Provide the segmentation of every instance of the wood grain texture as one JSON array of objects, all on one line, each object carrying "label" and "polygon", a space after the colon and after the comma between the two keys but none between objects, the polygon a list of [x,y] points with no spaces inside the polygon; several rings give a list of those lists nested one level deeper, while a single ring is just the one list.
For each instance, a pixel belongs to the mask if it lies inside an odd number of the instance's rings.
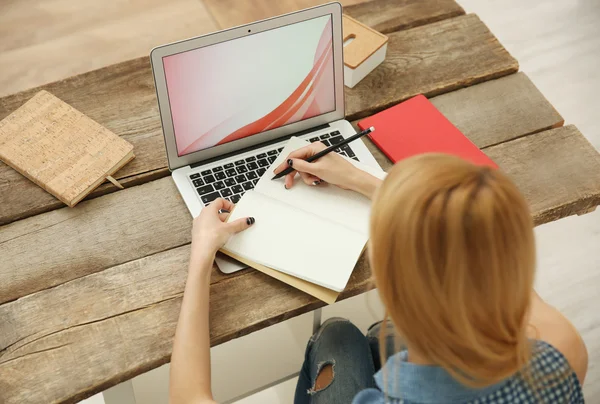
[{"label": "wood grain texture", "polygon": [[[123,198],[113,195],[100,198],[101,202],[84,202],[71,213],[61,210],[19,221],[0,229],[0,245],[6,252],[4,261],[0,268],[0,301],[10,300],[117,264],[142,257],[141,253],[151,254],[189,242],[189,217],[170,178],[130,189],[131,195]],[[448,95],[433,98],[432,102],[479,147],[485,147],[559,125],[563,120],[554,110],[524,74],[517,74],[467,88]],[[126,229],[136,229],[141,235],[125,249],[119,247],[119,234]],[[38,255],[27,261],[20,259],[20,254],[25,254],[31,243],[38,243],[42,237]],[[64,240],[53,240],[53,234],[69,230],[72,225],[78,230]],[[161,227],[153,227],[166,213],[173,229]],[[146,212],[149,216],[146,220],[140,217],[127,219],[134,206],[136,211]],[[100,223],[100,231],[96,233],[87,230],[86,223]],[[116,252],[107,257],[102,255],[104,248],[118,248]],[[152,234],[153,243],[144,243],[143,234]],[[382,158],[381,152],[370,144],[373,154]],[[66,242],[73,243],[75,247],[64,253]],[[45,275],[45,270],[55,273],[50,282]],[[121,220],[135,220],[124,225],[119,224]],[[83,239],[77,236],[80,231],[87,236]],[[85,255],[76,248],[84,248]],[[105,239],[109,244],[101,246]],[[382,164],[390,164],[384,159]]]},{"label": "wood grain texture", "polygon": [[457,128],[479,147],[483,148],[537,132],[564,125],[564,119],[530,80],[525,73],[520,72],[497,80],[493,80],[463,89],[435,97],[430,100]]},{"label": "wood grain texture", "polygon": [[[168,171],[160,120],[149,59],[145,57],[104,68],[0,99],[0,120],[23,104],[42,88],[53,94],[133,145],[136,158],[113,176],[126,187],[167,175]],[[6,223],[60,207],[55,199],[25,178],[3,163],[0,163],[0,225]],[[92,193],[92,197],[104,194],[117,188],[106,183]]]},{"label": "wood grain texture", "polygon": [[[571,215],[588,213],[600,204],[600,155],[574,125],[568,125],[515,139],[504,143],[482,148],[482,150],[506,172],[515,183],[528,201],[535,225],[551,222]],[[383,169],[387,170],[393,165],[382,152],[367,138],[364,142]]]},{"label": "wood grain texture", "polygon": [[420,93],[431,97],[481,82],[513,73],[518,70],[518,63],[502,46],[476,15],[469,14],[411,29],[389,34],[388,50],[385,61],[353,88],[345,90],[346,115],[349,120],[363,118]]},{"label": "wood grain texture", "polygon": [[114,173],[133,158],[133,146],[122,138],[116,135],[50,93],[42,90],[9,116],[0,121],[0,159],[69,206],[73,206],[106,179],[107,175]]},{"label": "wood grain texture", "polygon": [[[161,126],[149,57],[143,57],[103,68],[9,96],[0,98],[0,120],[21,106],[35,94],[42,89],[46,90],[111,131],[133,144],[136,157],[116,178],[126,177],[148,171],[148,163],[165,167],[166,161]],[[4,175],[3,166],[0,170],[0,178]]]},{"label": "wood grain texture", "polygon": [[[191,222],[189,214],[171,178],[159,180],[100,198],[81,203],[74,208],[64,208],[16,222],[0,228],[0,247],[3,251],[0,266],[0,303],[10,300],[125,262],[188,243],[191,235]],[[33,245],[35,249],[35,254],[30,253]]]},{"label": "wood grain texture", "polygon": [[[523,72],[489,81],[435,97],[430,99],[437,109],[465,134],[478,148],[483,148],[537,132],[562,126],[565,121],[562,117]],[[352,121],[354,128],[358,131],[357,121]]]},{"label": "wood grain texture", "polygon": [[92,0],[10,0],[0,5],[0,70],[3,74],[0,78],[0,95],[6,95],[126,60],[146,55],[155,46],[218,30],[217,26],[200,0],[175,0],[167,2],[159,0],[116,0],[108,2],[99,2]]},{"label": "wood grain texture", "polygon": [[[0,302],[5,302],[41,290],[123,263],[188,243],[191,223],[188,213],[171,180],[166,178],[137,187],[83,203],[75,209],[61,209],[17,222],[3,227],[0,232],[0,245],[3,251],[3,258],[0,268]],[[597,167],[599,155],[571,125],[565,135],[562,128],[529,136],[485,149],[486,153],[511,175],[526,195],[538,224],[589,209],[596,203],[597,179],[584,167]],[[371,143],[366,142],[382,166],[389,167],[389,162]],[[522,145],[529,145],[536,150],[536,157]],[[562,188],[552,186],[550,179],[555,179]],[[28,254],[32,245],[36,246],[36,254]],[[573,155],[570,150],[577,150],[579,154]]]},{"label": "wood grain texture", "polygon": [[[185,245],[121,264],[30,295],[0,306],[0,315],[4,320],[0,340],[0,396],[7,403],[23,403],[54,400],[74,402],[164,363],[168,362],[186,274],[189,246]],[[535,223],[539,224],[582,211],[600,203],[600,156],[573,125],[538,133],[486,148],[485,152],[505,170],[523,191],[531,207]],[[211,280],[211,345],[216,345],[306,312],[322,305],[318,300],[256,271],[244,271],[233,276],[225,276],[214,271]],[[363,253],[341,299],[361,293],[372,288],[367,260]],[[147,230],[160,238],[164,229],[183,220],[169,216],[157,200],[154,210],[165,213],[161,222],[149,224]],[[125,198],[135,191],[129,190],[85,203],[98,204],[104,199]],[[47,236],[37,231],[37,240],[28,240],[40,244],[48,241]],[[389,167],[391,163],[380,153],[375,154],[381,165]],[[168,178],[138,187],[142,189],[154,184],[168,185]],[[74,220],[70,227],[78,232],[85,224]],[[130,244],[131,252],[140,247],[141,242],[134,239]],[[128,228],[132,218],[121,217],[123,228]],[[52,369],[61,368],[61,379],[55,379]],[[95,252],[90,260],[101,260],[104,256]],[[55,261],[59,254],[45,256],[49,262]],[[96,240],[87,234],[88,243]],[[29,231],[38,228],[29,223]],[[51,216],[59,211],[38,216]],[[95,210],[86,214],[93,217]],[[178,210],[185,211],[181,203]]]},{"label": "wood grain texture", "polygon": [[[0,316],[11,323],[12,329],[0,335],[0,399],[3,403],[74,402],[169,361],[186,275],[186,269],[189,256],[189,246],[184,246],[131,262],[26,297],[0,307]],[[322,302],[257,271],[251,271],[240,276],[211,279],[211,346],[217,345],[321,306]],[[350,281],[351,285],[343,294],[344,299],[369,289],[369,273],[363,256],[359,262],[360,269],[355,271]],[[61,368],[61,377],[58,383],[52,369]]]},{"label": "wood grain texture", "polygon": [[453,0],[422,0],[418,1],[408,0],[378,0],[365,3],[361,3],[344,7],[343,12],[380,32],[385,34],[396,31],[403,30],[466,14],[463,8]]},{"label": "wood grain texture", "polygon": [[[347,89],[346,109],[349,120],[368,115],[421,92],[430,96],[500,76],[517,69],[517,64],[495,39],[476,16],[470,15],[390,35],[387,60],[353,89]],[[137,184],[168,174],[163,138],[151,71],[148,58],[140,58],[51,84],[43,87],[88,116],[134,145],[136,158],[114,176],[127,187],[128,183]],[[0,225],[57,208],[56,201],[0,162]],[[39,88],[0,99],[0,119],[19,107]],[[113,185],[107,185],[91,196],[95,196],[117,190]],[[445,68],[450,64],[454,65],[452,69]]]},{"label": "wood grain texture", "polygon": [[[590,82],[591,75],[581,71],[573,80],[572,76],[568,81],[570,85],[567,86],[561,85],[569,75],[563,76],[556,73],[556,66],[565,65],[576,66],[576,69],[585,69],[581,66],[587,66],[587,69],[593,69],[594,63],[573,63],[577,55],[584,54],[592,61],[596,60],[594,55],[597,55],[597,52],[583,52],[582,48],[589,47],[594,43],[598,43],[598,36],[590,35],[581,36],[581,31],[576,27],[567,31],[574,37],[578,35],[582,37],[576,37],[578,46],[572,46],[572,41],[568,43],[564,42],[565,36],[564,26],[560,24],[548,24],[549,18],[539,18],[542,14],[546,17],[548,13],[556,13],[555,18],[551,18],[552,21],[564,22],[567,21],[576,21],[580,25],[584,16],[584,22],[589,22],[588,27],[596,27],[594,18],[596,15],[592,2],[588,2],[587,6],[591,7],[586,14],[569,14],[565,8],[578,7],[582,5],[574,6],[568,1],[562,3],[562,8],[558,14],[556,11],[560,7],[545,7],[543,10],[538,7],[533,7],[520,1],[518,13],[514,7],[506,7],[502,6],[502,13],[506,13],[501,18],[502,24],[508,25],[507,29],[513,37],[513,47],[509,46],[509,49],[513,50],[519,47],[525,49],[525,56],[519,56],[519,60],[523,62],[522,58],[527,59],[534,60],[535,66],[528,69],[525,65],[525,70],[529,72],[536,69],[543,72],[552,82],[550,86],[543,87],[546,95],[551,96],[554,90],[564,93],[562,98],[549,97],[556,101],[562,100],[562,104],[567,103],[571,106],[575,106],[571,110],[580,112],[588,109],[593,108],[594,102],[582,102],[581,94],[578,94],[576,90],[572,90],[580,84],[580,89],[585,88],[586,90],[584,95],[591,100],[595,99],[594,84],[593,80]],[[554,281],[556,285],[554,291],[554,299],[553,303],[563,303],[556,306],[565,312],[570,319],[585,319],[582,327],[580,321],[580,329],[583,333],[584,338],[588,337],[587,343],[591,348],[590,342],[593,342],[593,335],[598,329],[597,322],[591,321],[595,317],[592,315],[590,316],[589,308],[593,306],[593,300],[588,299],[586,302],[580,298],[576,299],[577,301],[573,301],[573,294],[565,293],[565,291],[572,290],[580,290],[588,288],[586,296],[592,296],[594,292],[593,290],[594,280],[592,276],[589,275],[593,272],[583,273],[581,267],[585,268],[585,261],[588,261],[588,269],[594,269],[594,254],[589,254],[590,248],[593,249],[595,240],[592,236],[598,233],[594,227],[595,222],[590,222],[590,218],[582,221],[576,218],[572,220],[563,220],[555,223],[549,226],[555,226],[556,233],[563,237],[560,241],[552,243],[550,247],[551,251],[542,251],[543,258],[548,265],[541,265],[542,271],[546,270],[542,277],[548,278],[548,266],[553,266],[557,267],[555,272],[556,274]],[[128,328],[123,324],[117,320],[109,319],[101,324],[112,323],[119,327],[118,333],[107,336],[113,338],[112,340],[99,338],[98,347],[108,350],[115,350],[115,355],[123,355],[125,359],[134,362],[141,357],[140,363],[144,366],[148,366],[149,362],[156,360],[158,356],[163,355],[160,350],[165,345],[157,346],[151,346],[146,352],[136,352],[133,356],[127,351],[119,350],[119,344],[114,341],[125,340],[122,344],[126,344],[127,342],[123,335],[120,335],[121,330],[125,330],[131,332],[133,336],[139,338],[137,341],[143,346],[144,343],[152,344],[151,339],[142,339],[147,338],[146,334],[150,334],[161,331],[160,325],[163,321],[168,322],[168,316],[173,315],[170,307],[159,315],[150,319],[150,316],[146,316],[147,322],[153,326],[138,330],[134,327]],[[99,363],[103,363],[104,379],[100,378],[106,386],[114,384],[116,380],[122,377],[130,377],[126,375],[135,374],[130,371],[125,370],[125,375],[120,372],[124,369],[120,366],[115,367],[117,373],[113,375],[109,368],[111,364],[102,361],[102,355],[97,351],[88,351],[85,353],[90,353],[89,360],[90,367],[96,364],[94,361],[97,357]],[[520,26],[524,26],[531,27],[527,24],[534,23],[540,24],[546,29],[551,31],[556,34],[553,39],[551,34],[549,39],[548,35],[531,35],[530,28],[526,28],[525,36],[523,29],[515,29],[513,17],[522,20]],[[29,385],[25,386],[19,384],[18,387],[22,387],[22,390],[27,391],[37,387],[44,388],[49,383],[56,382],[56,380],[52,380],[48,382],[48,379],[32,380],[28,377]],[[55,354],[61,350],[57,349],[46,352],[33,353],[33,351],[28,351],[31,355],[26,358],[32,360],[38,358],[43,361],[47,358],[53,360]],[[549,40],[553,44],[559,46],[552,46],[553,49],[563,50],[563,53],[568,53],[567,57],[557,58],[552,55],[547,54]],[[579,223],[586,223],[590,231],[586,234],[582,234],[581,229],[572,226],[565,231],[565,227],[563,225],[576,222]],[[89,391],[84,390],[88,387],[84,387],[83,390],[79,390],[75,393],[71,390],[67,389],[63,390],[68,394],[61,397],[72,397],[75,395],[82,397],[89,395]],[[569,115],[565,109],[564,106],[560,107],[561,102],[556,102],[562,113],[572,121],[577,121],[580,125],[582,118],[585,122],[585,117],[574,118],[575,115]],[[7,394],[13,392],[5,385],[0,382],[0,402],[3,402]],[[572,255],[572,260],[566,263],[567,266],[571,265],[571,267],[575,266],[574,270],[565,271],[565,264],[560,264],[561,261],[560,256],[569,258],[566,255]],[[102,333],[88,334],[77,335],[83,339],[90,338],[100,337]],[[77,357],[77,344],[66,347],[73,350],[66,353]],[[139,313],[137,310],[131,313],[131,317],[126,319],[128,323],[131,320],[136,325],[132,318],[143,318],[135,315]],[[88,376],[87,369],[83,369],[80,373],[75,375],[74,380],[77,380],[80,374],[84,377]],[[587,117],[588,121],[593,123],[593,125],[597,125],[597,120],[593,114]],[[88,326],[82,324],[79,326],[70,328],[67,332],[72,332]],[[77,386],[85,385],[88,386],[94,385],[98,392],[99,387],[96,382],[87,384],[78,382]],[[41,396],[37,393],[38,400],[43,402],[50,401],[49,397]],[[10,379],[16,377],[14,374],[7,377],[0,376],[3,382]],[[535,40],[539,45],[537,48],[526,45]],[[589,392],[590,388],[594,388],[594,382],[585,384]],[[539,77],[532,76],[538,85],[544,84],[539,80]],[[128,177],[133,183],[137,184],[135,175]],[[593,136],[594,130],[583,131],[589,136]],[[505,45],[507,36],[499,35]],[[165,303],[161,303],[155,306],[150,306],[143,310],[151,309]],[[71,361],[72,366],[77,366],[81,362]],[[571,254],[563,255],[565,252],[558,252],[566,250],[571,251]],[[98,321],[97,324],[90,324],[90,327],[98,326],[102,322]],[[571,237],[571,233],[577,233],[579,230],[579,236]],[[6,367],[1,370],[6,370],[14,372],[12,368]],[[493,22],[492,18],[489,19],[484,17],[485,22]],[[492,24],[495,33],[498,34],[497,27]],[[554,1],[552,5],[560,5],[561,2]],[[55,392],[61,390],[57,388],[52,388],[51,391]],[[153,349],[157,349],[159,354],[155,356]],[[533,50],[542,51],[542,54],[530,51]],[[473,117],[473,126],[468,126],[474,128],[477,126],[474,121]],[[0,325],[1,330],[0,334],[4,333],[4,328]],[[0,184],[5,178],[0,175]],[[565,15],[574,17],[565,19]],[[31,365],[27,365],[26,369],[31,369]],[[492,12],[497,16],[497,9]],[[593,372],[593,365],[588,376]],[[31,7],[31,12],[38,11],[38,9],[34,10]],[[79,338],[75,338],[73,342],[79,341]],[[401,0],[398,0],[393,3],[401,3]],[[458,114],[464,117],[469,114]],[[4,27],[0,22],[0,30]],[[509,35],[508,45],[511,45]],[[56,377],[55,368],[52,371]],[[60,24],[52,24],[55,26],[60,26]],[[580,246],[586,245],[588,249]],[[242,276],[246,271],[245,271],[238,276]],[[0,15],[6,15],[3,11]],[[560,39],[558,44],[556,43],[558,38]],[[421,0],[421,4],[426,2]],[[553,66],[549,70],[548,66]],[[450,106],[448,102],[444,104]],[[568,233],[568,238],[564,235]],[[142,320],[141,325],[145,324]],[[24,0],[19,3],[25,3]],[[555,236],[553,234],[547,237]],[[462,130],[467,131],[464,127]],[[90,331],[91,327],[86,330]],[[61,334],[60,330],[57,335]],[[130,338],[127,334],[125,337]],[[87,348],[92,349],[89,345]],[[511,1],[516,4],[518,2]],[[558,276],[559,272],[562,276]],[[177,301],[176,297],[173,301]],[[161,342],[159,339],[155,341]],[[593,352],[592,348],[589,352]],[[138,180],[143,182],[143,179]],[[577,326],[577,321],[574,322]],[[121,329],[121,324],[124,327]],[[3,360],[0,358],[0,363]],[[25,357],[20,360],[25,360]],[[538,282],[540,277],[538,275]],[[22,311],[17,314],[20,315]],[[159,359],[163,360],[161,356]]]},{"label": "wood grain texture", "polygon": [[356,68],[384,45],[388,40],[387,36],[380,33],[372,29],[366,25],[344,14],[342,19],[343,29],[343,35],[342,39],[345,44],[348,39],[353,39],[351,43],[344,45],[344,65],[354,69]]},{"label": "wood grain texture", "polygon": [[[254,0],[250,1],[246,0],[203,0],[205,5],[219,25],[223,29],[245,24],[264,19],[328,3],[328,1],[318,0]],[[366,1],[367,0],[339,0],[343,7]],[[373,1],[378,3],[378,0]],[[371,3],[371,1],[366,2]]]},{"label": "wood grain texture", "polygon": [[513,179],[529,203],[536,225],[553,221],[573,214],[586,213],[600,204],[600,155],[575,126],[569,125],[484,149],[487,155],[499,164],[502,169]]}]

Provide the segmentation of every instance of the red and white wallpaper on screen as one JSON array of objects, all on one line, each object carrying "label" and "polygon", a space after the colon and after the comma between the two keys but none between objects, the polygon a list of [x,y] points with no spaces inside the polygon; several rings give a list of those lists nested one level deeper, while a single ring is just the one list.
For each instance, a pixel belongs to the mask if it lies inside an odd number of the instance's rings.
[{"label": "red and white wallpaper on screen", "polygon": [[179,156],[231,141],[335,110],[335,102],[331,16],[325,16],[261,33],[163,58],[164,67],[174,129]]}]

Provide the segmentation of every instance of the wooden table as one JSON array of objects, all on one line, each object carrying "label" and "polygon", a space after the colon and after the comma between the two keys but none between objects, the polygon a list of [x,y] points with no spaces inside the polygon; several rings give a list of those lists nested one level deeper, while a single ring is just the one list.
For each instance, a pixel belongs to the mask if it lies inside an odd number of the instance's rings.
[{"label": "wooden table", "polygon": [[[149,59],[140,58],[42,86],[130,142],[135,146],[136,159],[115,175],[127,189],[119,190],[107,182],[74,209],[68,208],[0,162],[0,403],[75,402],[168,362],[186,276],[191,224],[189,214],[175,187],[168,172]],[[528,200],[536,225],[593,210],[600,202],[600,156],[573,125],[563,126],[563,119],[523,73],[518,73],[518,64],[475,14],[467,14],[452,0],[378,0],[346,8],[344,12],[390,36],[386,61],[352,90],[346,89],[347,118],[355,121],[420,93],[425,94],[452,122],[512,177]],[[322,302],[256,271],[246,270],[228,276],[214,270],[211,281],[211,342],[214,346],[323,306]],[[362,256],[340,300],[370,290],[368,263]],[[40,89],[36,88],[0,99],[0,119],[16,109]],[[391,165],[367,140],[367,144],[385,169]]]}]

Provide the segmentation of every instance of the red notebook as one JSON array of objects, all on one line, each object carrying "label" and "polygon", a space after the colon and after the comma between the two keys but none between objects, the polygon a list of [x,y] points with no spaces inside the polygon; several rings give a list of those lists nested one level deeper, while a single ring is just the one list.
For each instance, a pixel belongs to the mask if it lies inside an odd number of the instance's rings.
[{"label": "red notebook", "polygon": [[433,152],[455,155],[478,165],[484,165],[496,168],[498,166],[464,135],[423,95],[419,95],[404,102],[360,121],[358,125],[362,130],[372,126],[376,129],[369,136],[375,144],[393,163],[414,155]]}]

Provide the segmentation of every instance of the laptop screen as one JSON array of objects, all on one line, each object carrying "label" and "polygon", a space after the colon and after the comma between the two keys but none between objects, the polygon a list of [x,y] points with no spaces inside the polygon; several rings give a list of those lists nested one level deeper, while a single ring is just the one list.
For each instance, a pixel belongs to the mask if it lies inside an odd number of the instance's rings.
[{"label": "laptop screen", "polygon": [[327,15],[251,35],[169,56],[163,58],[164,69],[178,155],[181,156],[323,114],[335,111],[334,65],[333,60],[332,23],[331,15]]}]

